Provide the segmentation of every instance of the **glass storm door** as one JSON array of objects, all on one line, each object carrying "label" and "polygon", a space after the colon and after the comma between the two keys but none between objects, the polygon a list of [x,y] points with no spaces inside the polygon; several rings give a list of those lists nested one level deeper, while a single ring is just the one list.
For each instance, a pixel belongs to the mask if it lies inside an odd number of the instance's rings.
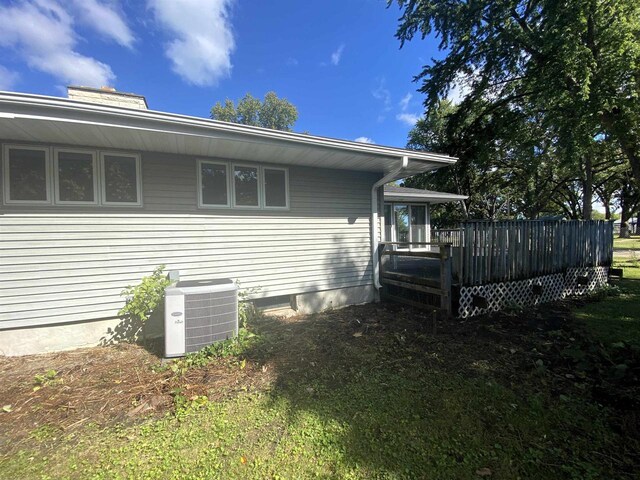
[{"label": "glass storm door", "polygon": [[[424,243],[428,241],[427,223],[426,221],[427,209],[425,205],[417,205],[394,203],[394,204],[384,204],[384,216],[385,224],[384,241],[388,242],[411,243],[409,242]],[[423,248],[426,246],[415,246],[414,248]],[[401,245],[396,248],[408,248]]]}]

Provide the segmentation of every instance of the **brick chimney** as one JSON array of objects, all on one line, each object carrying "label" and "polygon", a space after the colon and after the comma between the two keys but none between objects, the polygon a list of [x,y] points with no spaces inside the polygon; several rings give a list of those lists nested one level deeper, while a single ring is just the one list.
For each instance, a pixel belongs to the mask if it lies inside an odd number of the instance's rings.
[{"label": "brick chimney", "polygon": [[95,88],[79,86],[68,86],[67,89],[68,98],[74,100],[99,104],[136,109],[149,109],[144,96],[131,93],[119,92],[113,87],[104,86],[100,88]]}]

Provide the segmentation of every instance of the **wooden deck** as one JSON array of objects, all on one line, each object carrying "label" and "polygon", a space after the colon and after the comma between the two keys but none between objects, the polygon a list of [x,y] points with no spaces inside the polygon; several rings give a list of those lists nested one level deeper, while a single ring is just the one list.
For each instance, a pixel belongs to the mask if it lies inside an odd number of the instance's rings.
[{"label": "wooden deck", "polygon": [[462,224],[459,230],[433,231],[432,238],[449,240],[444,242],[418,243],[402,243],[384,242],[380,244],[381,267],[380,272],[380,281],[383,287],[382,295],[391,300],[434,310],[449,316],[455,307],[452,303],[453,287],[484,285],[491,283],[508,282],[565,272],[570,268],[583,267],[610,266],[613,258],[613,222],[603,221],[520,220],[509,221],[469,221]]},{"label": "wooden deck", "polygon": [[451,316],[451,267],[452,263],[451,246],[447,244],[425,243],[410,243],[382,242],[380,246],[381,263],[380,280],[383,287],[382,296],[387,299],[439,312],[447,316]]}]

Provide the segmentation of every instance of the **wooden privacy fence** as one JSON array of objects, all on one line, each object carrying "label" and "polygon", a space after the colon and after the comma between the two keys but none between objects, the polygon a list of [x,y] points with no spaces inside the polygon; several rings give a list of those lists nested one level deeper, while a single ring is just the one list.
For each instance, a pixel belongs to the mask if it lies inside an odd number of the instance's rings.
[{"label": "wooden privacy fence", "polygon": [[460,246],[454,250],[454,255],[460,259],[455,264],[454,275],[461,285],[469,286],[524,279],[554,273],[562,272],[569,268],[595,266],[610,266],[613,258],[613,222],[603,221],[521,220],[513,221],[467,221],[462,224]]}]

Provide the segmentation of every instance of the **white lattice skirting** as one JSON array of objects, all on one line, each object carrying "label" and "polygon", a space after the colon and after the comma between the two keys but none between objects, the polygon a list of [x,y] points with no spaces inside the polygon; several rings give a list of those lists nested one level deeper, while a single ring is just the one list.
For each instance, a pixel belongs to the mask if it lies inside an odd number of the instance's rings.
[{"label": "white lattice skirting", "polygon": [[[598,290],[607,284],[609,267],[582,267],[568,269],[565,275],[560,273],[542,276],[524,280],[465,287],[461,287],[458,314],[461,318],[471,317],[492,311],[498,311],[513,306],[522,307],[539,304],[561,299],[570,296],[578,296]],[[486,300],[486,308],[474,305],[474,296],[479,296]],[[577,280],[586,277],[586,285],[579,285]]]}]

